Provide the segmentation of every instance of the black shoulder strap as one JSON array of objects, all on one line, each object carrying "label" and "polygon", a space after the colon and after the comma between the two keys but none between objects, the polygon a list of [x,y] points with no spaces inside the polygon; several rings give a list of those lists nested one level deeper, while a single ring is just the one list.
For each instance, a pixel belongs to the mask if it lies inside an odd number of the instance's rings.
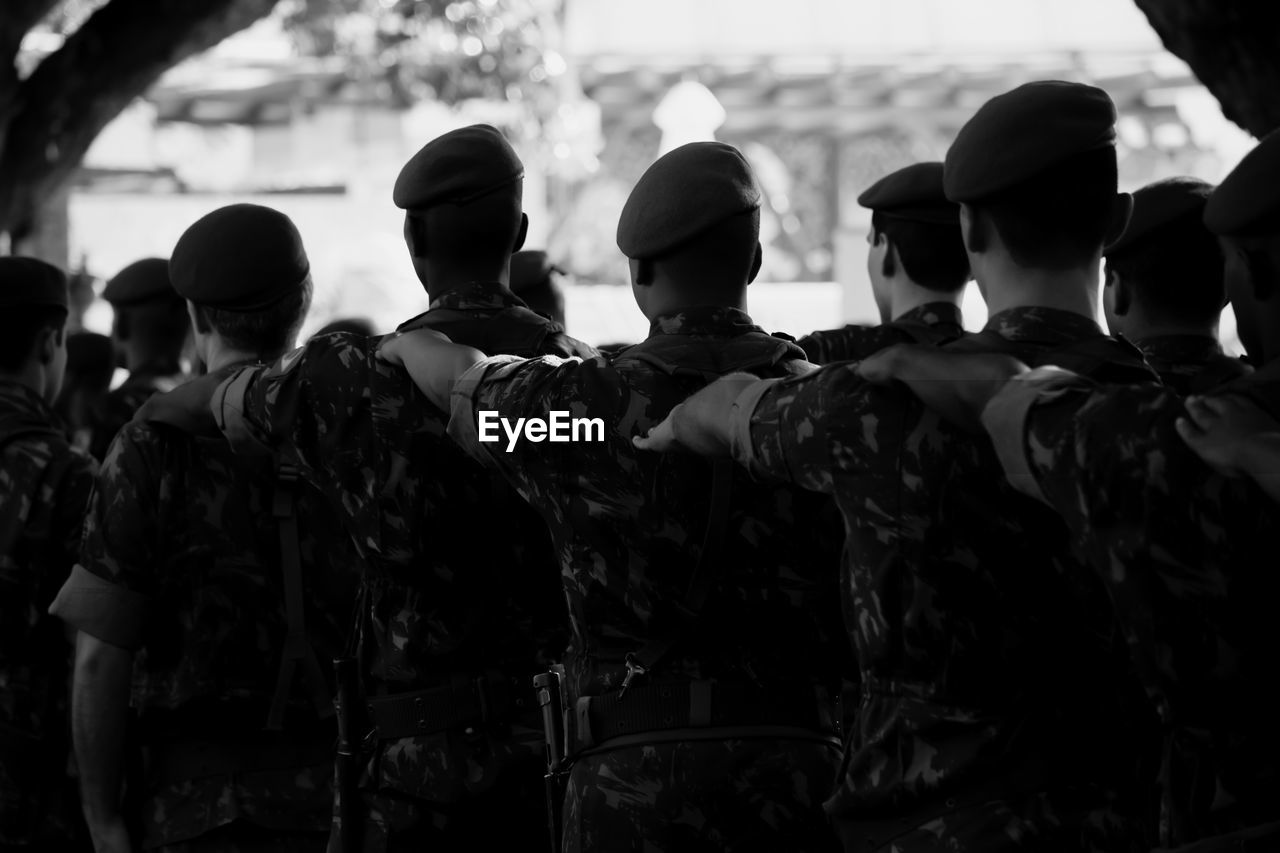
[{"label": "black shoulder strap", "polygon": [[266,728],[276,732],[282,728],[288,699],[300,664],[317,714],[322,719],[334,715],[334,710],[318,660],[306,632],[301,558],[296,507],[300,469],[290,461],[281,461],[277,466],[273,505],[273,513],[278,529],[287,632]]}]

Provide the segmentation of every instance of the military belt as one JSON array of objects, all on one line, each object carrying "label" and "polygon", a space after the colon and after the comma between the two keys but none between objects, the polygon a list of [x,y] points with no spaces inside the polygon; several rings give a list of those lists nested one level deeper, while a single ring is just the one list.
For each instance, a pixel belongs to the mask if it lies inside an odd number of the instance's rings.
[{"label": "military belt", "polygon": [[456,678],[451,684],[441,687],[369,699],[368,704],[369,719],[379,740],[393,740],[424,735],[469,725],[509,721],[512,717],[538,710],[533,690],[527,683],[527,678],[510,678],[496,674]]},{"label": "military belt", "polygon": [[789,728],[837,736],[832,703],[824,690],[807,687],[800,690],[773,689],[766,690],[753,686],[699,680],[630,686],[626,691],[578,699],[574,709],[573,744],[575,752],[582,752],[612,739],[645,733],[681,729],[710,729]]}]

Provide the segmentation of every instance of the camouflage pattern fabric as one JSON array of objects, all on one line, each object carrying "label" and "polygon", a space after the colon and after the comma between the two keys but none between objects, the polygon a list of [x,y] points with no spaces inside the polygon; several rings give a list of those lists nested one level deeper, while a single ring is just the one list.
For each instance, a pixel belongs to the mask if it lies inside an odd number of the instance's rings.
[{"label": "camouflage pattern fabric", "polygon": [[[984,419],[1014,484],[1053,506],[1089,554],[1098,577],[1106,584],[1142,681],[1157,704],[1165,729],[1160,842],[1168,846],[1280,819],[1280,742],[1269,697],[1278,637],[1273,613],[1280,582],[1274,567],[1275,534],[1280,527],[1280,511],[1252,481],[1222,478],[1181,442],[1174,425],[1184,406],[1173,391],[1139,387],[1098,387],[1080,377],[1036,371],[1006,388],[990,406]],[[1220,389],[1220,393],[1245,393],[1273,413],[1280,411],[1280,366],[1273,364]]]},{"label": "camouflage pattern fabric", "polygon": [[[942,421],[901,388],[872,386],[858,378],[851,364],[837,364],[762,388],[755,408],[743,400],[734,424],[735,455],[759,476],[777,478],[836,496],[848,530],[842,591],[845,620],[860,666],[863,697],[847,740],[840,787],[826,806],[844,837],[864,839],[847,850],[892,850],[888,840],[910,830],[944,849],[960,851],[1037,850],[1068,846],[1087,831],[1105,839],[1094,849],[1125,850],[1136,844],[1128,825],[1117,828],[1113,810],[1130,808],[1148,712],[1123,662],[1101,584],[1084,567],[1061,520],[1004,483],[990,447]],[[1085,317],[1051,309],[1017,308],[991,316],[983,342],[966,335],[946,348],[1003,343],[1006,352],[1034,362],[1038,354],[1098,338],[1101,329]],[[1048,798],[1040,812],[1054,815],[1055,796],[1071,803],[1071,822],[1036,818],[1017,803],[1039,795]],[[920,842],[901,842],[900,850],[921,849]],[[987,818],[972,811],[983,803]]]},{"label": "camouflage pattern fabric", "polygon": [[[565,661],[568,702],[619,690],[627,654],[640,651],[655,633],[680,619],[678,611],[700,552],[710,503],[710,464],[694,457],[641,453],[630,443],[711,377],[750,366],[768,376],[789,375],[809,369],[796,346],[764,334],[741,310],[706,308],[657,319],[646,341],[622,350],[608,360],[490,358],[469,371],[456,385],[449,431],[468,451],[506,476],[524,499],[544,513],[559,557],[573,636]],[[799,740],[747,747],[735,758],[726,742],[662,743],[600,752],[575,766],[567,806],[565,849],[743,849],[744,843],[807,850],[807,838],[830,837],[820,808],[837,764],[835,749]],[[835,589],[840,532],[823,524],[824,499],[783,488],[758,486],[738,477],[720,561],[722,578],[696,622],[646,680],[711,680],[813,694],[815,684],[837,684],[846,667]],[[568,443],[480,443],[476,428],[477,411],[493,411],[508,419],[546,416],[553,410],[601,420],[604,441]],[[743,819],[745,808],[726,802],[726,784],[768,815]]]},{"label": "camouflage pattern fabric", "polygon": [[[297,452],[309,479],[323,491],[359,552],[368,588],[365,673],[370,694],[393,694],[448,685],[452,675],[499,670],[521,688],[561,654],[566,641],[564,602],[557,583],[558,571],[545,524],[506,484],[465,455],[446,435],[446,418],[419,393],[405,374],[374,357],[378,340],[336,333],[312,341],[271,368],[247,372],[231,379],[224,409],[227,433],[237,442]],[[511,791],[542,790],[542,726],[535,707],[502,722],[380,742],[366,768],[365,850],[413,848],[453,837],[492,837],[499,846],[525,845],[545,832],[541,793],[530,797]],[[568,356],[583,347],[502,288],[478,285],[437,298],[430,311],[402,326],[439,328],[457,342],[515,349],[534,341],[544,351]]]},{"label": "camouflage pattern fabric", "polygon": [[1204,393],[1216,387],[1248,374],[1251,368],[1239,359],[1227,355],[1214,337],[1194,335],[1166,335],[1135,340],[1135,344],[1142,350],[1148,362],[1159,375],[1163,383],[1181,396]]},{"label": "camouflage pattern fabric", "polygon": [[0,846],[34,850],[71,849],[87,840],[73,783],[67,776],[69,751],[67,686],[71,649],[58,621],[47,615],[47,608],[71,570],[96,466],[86,454],[72,449],[57,430],[53,411],[36,393],[19,384],[5,381],[0,382]]},{"label": "camouflage pattern fabric", "polygon": [[839,329],[813,332],[797,341],[810,361],[819,364],[862,359],[897,343],[926,342],[940,344],[961,336],[964,332],[960,308],[952,303],[934,302],[918,306],[897,317],[891,322],[878,325],[865,325],[851,324]]},{"label": "camouflage pattern fabric", "polygon": [[101,409],[93,414],[89,452],[99,462],[103,461],[115,437],[147,400],[156,394],[171,390],[187,378],[181,374],[158,374],[148,371],[135,371],[118,387],[109,392],[102,402]]},{"label": "camouflage pattern fabric", "polygon": [[[131,705],[138,710],[147,771],[142,809],[145,848],[190,841],[239,819],[282,834],[328,832],[332,798],[332,721],[320,722],[300,679],[291,693],[283,734],[263,733],[286,635],[279,533],[273,514],[275,475],[272,459],[239,459],[221,438],[196,438],[166,426],[135,422],[125,427],[111,447],[94,491],[78,570],[100,580],[94,588],[69,583],[55,609],[75,627],[93,631],[83,614],[139,612]],[[322,662],[331,659],[343,646],[358,574],[345,559],[350,552],[328,534],[332,524],[316,494],[300,489],[297,509],[308,637]],[[248,766],[194,775],[195,769],[162,770],[199,746],[217,754],[239,750]],[[273,769],[252,767],[254,756],[293,745],[306,744],[323,749],[320,759]]]}]

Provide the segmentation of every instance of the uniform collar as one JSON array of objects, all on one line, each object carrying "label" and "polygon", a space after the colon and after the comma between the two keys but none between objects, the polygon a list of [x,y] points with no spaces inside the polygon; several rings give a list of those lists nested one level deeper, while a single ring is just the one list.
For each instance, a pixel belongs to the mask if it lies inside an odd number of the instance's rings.
[{"label": "uniform collar", "polygon": [[469,310],[481,309],[499,311],[513,307],[526,307],[525,303],[506,286],[497,282],[472,282],[460,288],[449,290],[431,301],[428,311],[440,309]]},{"label": "uniform collar", "polygon": [[921,304],[894,318],[894,322],[914,322],[932,326],[948,324],[962,327],[962,315],[960,306],[947,302],[939,302]]},{"label": "uniform collar", "polygon": [[666,335],[694,335],[731,337],[752,332],[763,332],[760,328],[753,323],[749,315],[739,309],[728,307],[708,306],[687,309],[683,311],[658,317],[652,322],[649,336]]},{"label": "uniform collar", "polygon": [[1135,344],[1149,357],[1163,360],[1185,362],[1203,361],[1215,356],[1220,356],[1225,354],[1218,340],[1212,336],[1188,334],[1174,334],[1154,336],[1134,340]]},{"label": "uniform collar", "polygon": [[1026,306],[1012,308],[1001,311],[989,318],[983,331],[993,332],[1008,340],[1050,344],[1063,343],[1103,335],[1102,328],[1093,320],[1071,311],[1044,307]]}]

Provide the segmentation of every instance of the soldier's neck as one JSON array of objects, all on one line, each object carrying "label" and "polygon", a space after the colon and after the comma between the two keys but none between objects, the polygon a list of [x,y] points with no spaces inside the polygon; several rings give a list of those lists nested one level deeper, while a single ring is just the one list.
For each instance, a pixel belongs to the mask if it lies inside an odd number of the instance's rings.
[{"label": "soldier's neck", "polygon": [[1130,315],[1125,317],[1122,324],[1122,330],[1126,337],[1134,341],[1138,341],[1156,337],[1185,336],[1207,337],[1217,340],[1219,336],[1219,325],[1216,319],[1210,322],[1192,323],[1152,317],[1144,313],[1131,310]]},{"label": "soldier's neck", "polygon": [[445,294],[457,291],[477,283],[498,283],[504,286],[509,286],[509,257],[503,264],[461,264],[430,262],[426,263],[424,282],[430,299],[434,300]]},{"label": "soldier's neck", "polygon": [[230,366],[254,363],[272,364],[293,347],[293,340],[289,341],[286,347],[279,349],[266,349],[258,351],[241,349],[227,344],[219,338],[214,338],[209,341],[206,357],[207,372],[211,373]]},{"label": "soldier's neck", "polygon": [[908,279],[904,278],[894,283],[891,293],[891,315],[895,319],[923,305],[937,303],[948,303],[959,307],[964,293],[964,287],[954,293],[945,293],[928,289]]},{"label": "soldier's neck", "polygon": [[47,399],[46,391],[48,387],[47,382],[48,378],[36,363],[28,361],[20,370],[0,370],[0,382],[8,382],[24,386],[43,399]]},{"label": "soldier's neck", "polygon": [[1062,270],[1029,269],[1010,265],[983,272],[981,283],[990,316],[1015,308],[1049,308],[1075,313],[1099,323],[1099,274],[1097,268]]}]

